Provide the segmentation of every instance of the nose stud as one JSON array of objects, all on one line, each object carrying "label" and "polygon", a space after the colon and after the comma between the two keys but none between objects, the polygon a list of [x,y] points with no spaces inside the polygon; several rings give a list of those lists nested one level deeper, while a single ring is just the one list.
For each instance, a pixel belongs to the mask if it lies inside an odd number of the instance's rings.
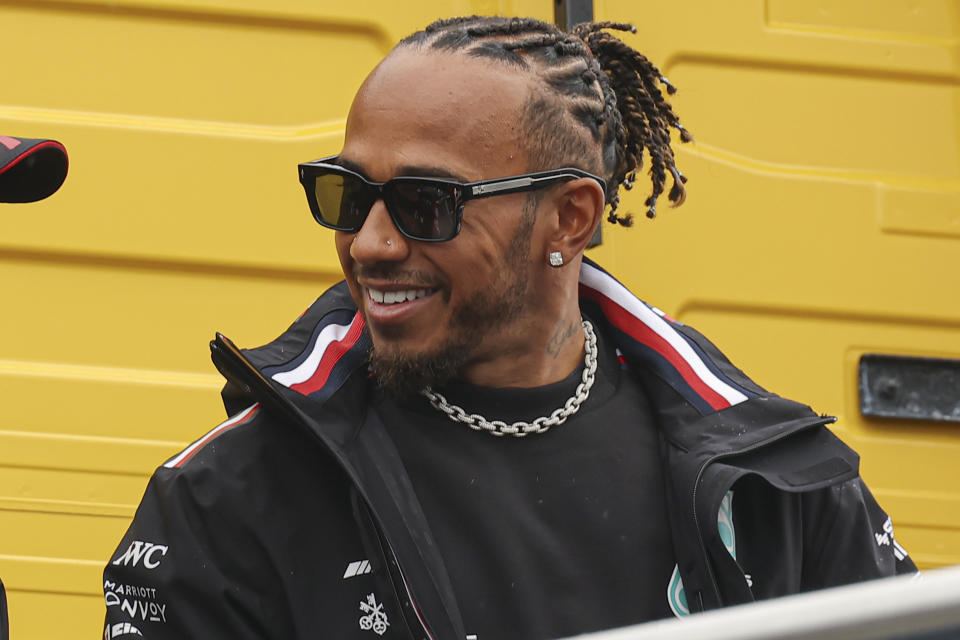
[{"label": "nose stud", "polygon": [[388,246],[392,246],[392,244],[391,240],[387,239],[386,241],[386,245]]}]

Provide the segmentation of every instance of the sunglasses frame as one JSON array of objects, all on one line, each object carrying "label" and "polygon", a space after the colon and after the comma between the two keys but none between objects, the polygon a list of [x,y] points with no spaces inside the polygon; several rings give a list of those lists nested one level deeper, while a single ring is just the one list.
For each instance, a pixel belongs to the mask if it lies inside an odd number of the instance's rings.
[{"label": "sunglasses frame", "polygon": [[[451,240],[460,233],[464,206],[466,201],[501,195],[533,191],[549,187],[563,181],[588,177],[598,182],[606,196],[606,183],[604,179],[580,169],[569,167],[472,182],[462,182],[450,179],[413,176],[397,176],[385,182],[374,182],[357,172],[334,163],[340,156],[335,155],[297,165],[300,181],[305,191],[311,212],[316,222],[325,227],[354,234],[359,231],[369,214],[369,209],[356,228],[334,226],[323,219],[315,193],[315,181],[318,175],[331,173],[351,177],[359,180],[368,187],[377,190],[377,200],[383,200],[393,224],[404,237],[423,242],[443,242]],[[413,183],[454,187],[452,191],[455,201],[453,228],[449,236],[438,238],[419,237],[406,231],[398,220],[399,215],[393,211],[384,198],[384,190],[388,185],[398,183]]]}]

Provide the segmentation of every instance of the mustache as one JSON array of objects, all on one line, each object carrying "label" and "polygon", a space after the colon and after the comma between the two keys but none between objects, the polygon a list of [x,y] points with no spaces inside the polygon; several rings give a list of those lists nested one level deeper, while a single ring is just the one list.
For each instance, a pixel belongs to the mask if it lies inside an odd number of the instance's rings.
[{"label": "mustache", "polygon": [[424,288],[434,288],[439,287],[436,278],[425,272],[405,268],[389,263],[379,263],[364,266],[356,265],[353,270],[354,279],[368,279],[392,281],[413,285],[420,285]]}]

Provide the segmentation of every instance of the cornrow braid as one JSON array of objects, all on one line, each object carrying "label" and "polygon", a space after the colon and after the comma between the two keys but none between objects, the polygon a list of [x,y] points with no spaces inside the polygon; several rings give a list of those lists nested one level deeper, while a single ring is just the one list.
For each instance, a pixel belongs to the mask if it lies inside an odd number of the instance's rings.
[{"label": "cornrow braid", "polygon": [[673,150],[670,144],[670,127],[677,128],[682,142],[689,142],[693,138],[680,123],[672,108],[659,89],[658,84],[662,84],[671,95],[677,90],[647,58],[604,30],[608,29],[635,32],[635,28],[625,23],[602,22],[578,25],[573,32],[584,39],[611,79],[611,84],[620,102],[625,103],[624,124],[628,131],[623,178],[630,175],[625,185],[629,189],[636,170],[642,166],[642,147],[646,147],[651,157],[652,192],[646,202],[649,217],[654,217],[657,198],[663,192],[667,170],[671,173],[674,182],[667,198],[676,206],[682,204],[686,196],[684,184],[686,180],[675,164]]},{"label": "cornrow braid", "polygon": [[535,75],[544,90],[533,92],[522,116],[531,171],[570,165],[604,175],[608,183],[606,201],[610,208],[607,220],[626,226],[632,225],[632,215],[619,216],[620,188],[631,189],[643,164],[644,149],[650,158],[651,192],[645,202],[647,218],[655,218],[657,201],[666,188],[667,173],[673,178],[667,199],[676,207],[684,202],[686,177],[676,167],[670,131],[676,128],[683,143],[693,140],[660,90],[662,86],[670,96],[677,90],[646,57],[608,31],[636,32],[632,25],[616,22],[582,23],[568,33],[551,24],[532,18],[468,16],[439,20],[401,41],[398,47],[414,46],[447,51],[462,51],[471,56],[490,58]]}]

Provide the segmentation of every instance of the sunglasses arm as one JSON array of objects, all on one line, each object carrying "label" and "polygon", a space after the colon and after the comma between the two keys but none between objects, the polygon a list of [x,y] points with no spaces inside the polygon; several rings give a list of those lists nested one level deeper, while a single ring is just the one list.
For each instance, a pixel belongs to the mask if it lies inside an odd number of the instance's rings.
[{"label": "sunglasses arm", "polygon": [[571,173],[555,173],[539,176],[535,174],[528,176],[524,176],[499,180],[486,181],[465,185],[464,199],[482,198],[491,196],[532,191],[547,187],[557,182],[585,177],[589,177],[598,181],[605,192],[605,184],[603,180],[590,174]]}]

